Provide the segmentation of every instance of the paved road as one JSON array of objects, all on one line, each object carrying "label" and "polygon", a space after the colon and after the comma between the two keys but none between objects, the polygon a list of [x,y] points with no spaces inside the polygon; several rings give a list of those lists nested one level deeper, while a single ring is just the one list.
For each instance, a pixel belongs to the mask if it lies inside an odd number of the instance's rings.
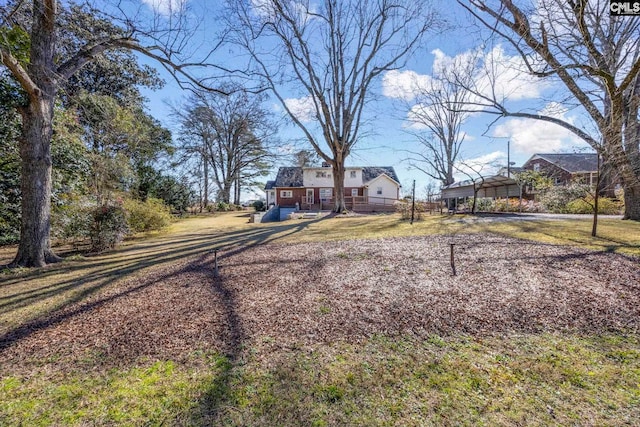
[{"label": "paved road", "polygon": [[[516,221],[539,220],[553,220],[576,219],[592,220],[592,215],[585,214],[581,215],[577,214],[559,214],[537,213],[479,213],[472,217],[465,215],[458,218],[473,218],[473,221],[482,222],[497,222]],[[621,219],[622,215],[599,215],[598,219]]]}]

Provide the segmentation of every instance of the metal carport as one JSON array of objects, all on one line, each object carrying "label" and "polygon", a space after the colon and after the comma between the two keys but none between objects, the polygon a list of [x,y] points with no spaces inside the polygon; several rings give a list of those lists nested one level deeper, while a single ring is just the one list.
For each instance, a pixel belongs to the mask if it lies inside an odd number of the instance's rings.
[{"label": "metal carport", "polygon": [[446,201],[447,206],[451,209],[456,207],[458,199],[462,199],[473,198],[477,189],[477,198],[492,198],[494,199],[512,197],[521,197],[521,188],[516,180],[501,175],[497,175],[482,179],[461,181],[449,185],[442,188],[441,194],[441,198]]}]

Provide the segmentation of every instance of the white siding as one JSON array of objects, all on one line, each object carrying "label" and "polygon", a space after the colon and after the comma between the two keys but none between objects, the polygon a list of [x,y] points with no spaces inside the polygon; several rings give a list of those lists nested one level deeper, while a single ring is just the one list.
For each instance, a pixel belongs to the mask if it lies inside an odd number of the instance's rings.
[{"label": "white siding", "polygon": [[387,199],[398,199],[398,184],[386,175],[381,175],[368,183],[368,189],[369,203],[391,203],[391,200],[384,200]]},{"label": "white siding", "polygon": [[275,190],[266,190],[266,206],[268,207],[269,205],[273,203],[274,204],[276,203]]},{"label": "white siding", "polygon": [[[363,185],[362,172],[362,168],[346,168],[345,173],[344,186],[345,188],[356,187],[360,187]],[[351,172],[355,172],[355,178],[351,178]]]},{"label": "white siding", "polygon": [[[303,168],[303,187],[333,187],[333,175],[332,168]],[[317,177],[318,172],[327,175],[324,177]]]},{"label": "white siding", "polygon": [[[333,187],[333,173],[332,168],[303,168],[303,187]],[[346,168],[345,171],[344,188],[354,187],[360,187],[363,185],[362,170],[361,168]],[[355,171],[355,178],[351,178],[351,172]],[[317,177],[318,173],[326,175],[325,177]]]}]

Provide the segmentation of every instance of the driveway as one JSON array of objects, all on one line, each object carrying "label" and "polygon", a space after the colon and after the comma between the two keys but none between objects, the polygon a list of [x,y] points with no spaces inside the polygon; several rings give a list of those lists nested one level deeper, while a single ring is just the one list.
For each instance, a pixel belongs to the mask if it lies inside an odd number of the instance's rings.
[{"label": "driveway", "polygon": [[[538,213],[479,213],[475,215],[455,215],[454,218],[461,222],[504,222],[508,221],[553,220],[573,220],[577,219],[590,220],[594,217],[589,214],[560,214]],[[598,215],[598,219],[622,219],[622,215]]]}]

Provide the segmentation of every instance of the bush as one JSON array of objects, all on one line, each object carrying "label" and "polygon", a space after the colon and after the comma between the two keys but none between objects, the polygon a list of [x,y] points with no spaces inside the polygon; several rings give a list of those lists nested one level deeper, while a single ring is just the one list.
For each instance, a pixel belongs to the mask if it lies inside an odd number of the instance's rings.
[{"label": "bush", "polygon": [[252,205],[257,213],[258,212],[265,210],[265,204],[263,201],[259,200],[257,201],[255,201]]},{"label": "bush", "polygon": [[94,213],[88,205],[86,201],[79,200],[77,201],[71,201],[52,210],[51,221],[51,232],[53,237],[66,243],[71,242],[75,244],[90,237],[94,217]]},{"label": "bush", "polygon": [[133,232],[144,232],[161,230],[170,224],[172,220],[169,207],[165,205],[161,199],[149,198],[144,202],[133,200],[128,200],[124,203],[124,207],[128,214],[128,223],[129,229]]},{"label": "bush", "polygon": [[[396,202],[395,207],[397,212],[401,213],[401,219],[406,220],[411,218],[412,210],[412,202],[407,202],[402,201],[400,202]],[[425,205],[422,203],[416,202],[415,205],[414,219],[419,221],[422,217],[422,215],[425,211]]]},{"label": "bush", "polygon": [[231,210],[231,205],[227,203],[221,201],[216,204],[216,211],[225,212],[227,212]]},{"label": "bush", "polygon": [[584,197],[590,193],[590,188],[588,185],[573,183],[567,186],[559,186],[553,187],[546,191],[541,198],[540,202],[544,207],[547,212],[556,213],[569,213],[567,207],[569,203],[577,199]]},{"label": "bush", "polygon": [[[593,214],[593,205],[594,201],[592,197],[585,199],[576,199],[568,203],[566,209],[568,213],[577,214]],[[598,201],[598,214],[611,215],[620,214],[621,210],[621,203],[609,198],[600,197]]]},{"label": "bush", "polygon": [[92,214],[93,218],[93,222],[91,226],[90,234],[91,242],[91,251],[98,252],[115,248],[124,238],[129,231],[127,220],[127,213],[121,205],[105,205],[94,209]]}]

